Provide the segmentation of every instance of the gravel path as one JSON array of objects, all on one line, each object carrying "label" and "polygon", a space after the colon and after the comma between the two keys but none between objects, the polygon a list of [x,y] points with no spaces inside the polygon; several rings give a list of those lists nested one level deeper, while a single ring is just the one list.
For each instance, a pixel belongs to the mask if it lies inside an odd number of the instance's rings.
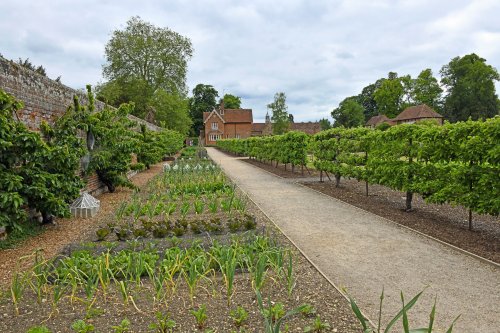
[{"label": "gravel path", "polygon": [[411,327],[426,326],[435,295],[437,299],[436,332],[444,331],[457,315],[462,314],[453,332],[479,333],[488,332],[500,332],[500,269],[454,250],[387,221],[378,216],[296,184],[285,181],[262,170],[212,148],[208,148],[209,154],[224,170],[278,226],[338,287],[345,288],[353,296],[369,318],[377,318],[380,291],[385,287],[384,314],[383,321],[387,322],[401,308],[400,291],[404,292],[406,301],[423,289],[427,288],[417,305],[409,312]]}]

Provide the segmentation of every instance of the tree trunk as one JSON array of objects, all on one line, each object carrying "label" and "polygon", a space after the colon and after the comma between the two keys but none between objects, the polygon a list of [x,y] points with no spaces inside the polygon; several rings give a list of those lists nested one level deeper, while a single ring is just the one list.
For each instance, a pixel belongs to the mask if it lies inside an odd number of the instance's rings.
[{"label": "tree trunk", "polygon": [[340,185],[341,175],[339,174],[335,174],[335,178],[336,182],[335,187],[339,187]]},{"label": "tree trunk", "polygon": [[323,182],[323,172],[324,171],[320,170],[320,182]]},{"label": "tree trunk", "polygon": [[412,210],[412,204],[413,192],[409,191],[407,191],[406,196],[406,211],[408,212]]},{"label": "tree trunk", "polygon": [[468,224],[468,228],[471,232],[473,229],[472,213],[472,212],[471,208],[470,210],[469,208],[469,217]]},{"label": "tree trunk", "polygon": [[365,192],[366,196],[369,196],[369,186],[368,181],[365,181]]},{"label": "tree trunk", "polygon": [[41,213],[42,215],[42,224],[50,224],[54,222],[54,216],[51,214],[42,211]]}]

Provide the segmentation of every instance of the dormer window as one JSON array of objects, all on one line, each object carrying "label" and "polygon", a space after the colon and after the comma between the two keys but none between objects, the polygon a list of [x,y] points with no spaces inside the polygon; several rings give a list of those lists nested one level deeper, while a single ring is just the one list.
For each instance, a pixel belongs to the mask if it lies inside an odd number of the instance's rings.
[{"label": "dormer window", "polygon": [[212,122],[211,127],[212,130],[218,130],[218,123],[216,122]]}]

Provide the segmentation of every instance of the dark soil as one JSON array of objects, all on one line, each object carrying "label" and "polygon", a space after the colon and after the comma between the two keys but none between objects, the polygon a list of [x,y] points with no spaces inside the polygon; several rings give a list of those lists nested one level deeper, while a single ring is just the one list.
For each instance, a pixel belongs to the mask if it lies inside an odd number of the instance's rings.
[{"label": "dark soil", "polygon": [[246,161],[276,175],[286,178],[294,178],[298,182],[315,190],[373,213],[458,247],[500,264],[500,218],[494,216],[473,214],[473,230],[468,230],[468,211],[462,207],[455,207],[448,205],[427,204],[419,195],[414,195],[411,212],[405,212],[405,204],[406,194],[380,185],[369,185],[369,196],[365,196],[365,183],[350,179],[342,179],[340,187],[336,188],[334,176],[330,175],[331,181],[323,174],[323,182],[319,182],[319,171],[311,171],[311,176],[306,172],[302,175],[299,168],[292,174],[289,164],[286,171],[281,163],[276,169],[275,164],[263,163],[249,158]]}]

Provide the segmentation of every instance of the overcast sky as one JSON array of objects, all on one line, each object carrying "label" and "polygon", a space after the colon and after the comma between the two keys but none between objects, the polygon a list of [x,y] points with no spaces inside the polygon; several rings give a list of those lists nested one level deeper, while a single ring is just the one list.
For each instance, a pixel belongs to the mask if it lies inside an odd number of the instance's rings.
[{"label": "overcast sky", "polygon": [[188,83],[190,90],[198,83],[212,84],[222,97],[224,92],[242,97],[242,106],[254,109],[254,121],[263,121],[267,104],[272,102],[275,92],[286,92],[288,106],[296,121],[311,121],[330,116],[330,112],[345,97],[358,94],[362,88],[393,71],[401,75],[409,74],[415,77],[422,69],[431,68],[437,77],[440,68],[454,57],[474,52],[486,59],[489,64],[500,70],[500,0],[320,0],[303,1],[287,0],[232,1],[172,0],[143,1],[79,0],[2,0],[0,8],[0,53],[8,59],[29,58],[34,65],[43,65],[51,79],[61,75],[63,83],[76,89],[102,81],[102,66],[104,62],[104,48],[113,30],[125,27],[126,21],[132,16],[138,15],[144,20],[161,27],[167,27],[191,39],[195,53],[189,64]]}]

